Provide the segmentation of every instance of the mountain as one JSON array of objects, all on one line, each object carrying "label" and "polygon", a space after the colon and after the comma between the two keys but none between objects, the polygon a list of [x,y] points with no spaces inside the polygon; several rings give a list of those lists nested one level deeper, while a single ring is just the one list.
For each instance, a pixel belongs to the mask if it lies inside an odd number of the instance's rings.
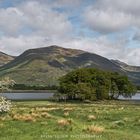
[{"label": "mountain", "polygon": [[103,57],[96,54],[91,53],[79,50],[72,49],[68,49],[57,46],[53,45],[55,46],[43,47],[45,48],[30,49],[26,51],[22,54],[14,59],[14,60],[0,68],[0,77],[7,76],[13,79],[18,83],[23,84],[28,84],[33,85],[37,84],[42,85],[53,85],[58,83],[58,78],[70,71],[74,69],[84,67],[88,67],[97,68],[109,71],[115,71],[124,74],[128,74],[126,70],[125,70],[119,65],[114,62],[109,60],[109,59]]},{"label": "mountain", "polygon": [[132,79],[130,80],[137,85],[140,85],[140,66],[132,66],[118,60],[111,60],[111,61],[122,68],[122,70],[123,70],[128,74],[126,75],[130,78],[128,79]]},{"label": "mountain", "polygon": [[118,60],[111,60],[111,61],[122,68],[123,70],[131,72],[140,72],[140,66],[132,66]]},{"label": "mountain", "polygon": [[14,57],[6,54],[2,52],[0,52],[0,67],[8,63],[14,59]]}]

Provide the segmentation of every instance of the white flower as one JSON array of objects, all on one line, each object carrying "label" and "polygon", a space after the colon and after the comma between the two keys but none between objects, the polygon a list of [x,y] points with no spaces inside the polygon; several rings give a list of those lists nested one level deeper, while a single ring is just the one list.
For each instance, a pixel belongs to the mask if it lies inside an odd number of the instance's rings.
[{"label": "white flower", "polygon": [[0,113],[2,113],[10,111],[10,109],[12,106],[11,101],[6,99],[5,97],[0,97]]}]

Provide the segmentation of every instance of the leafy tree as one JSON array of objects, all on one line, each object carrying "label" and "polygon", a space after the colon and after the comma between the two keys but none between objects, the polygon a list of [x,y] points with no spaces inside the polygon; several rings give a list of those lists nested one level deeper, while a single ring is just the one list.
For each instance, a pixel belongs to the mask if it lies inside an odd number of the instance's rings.
[{"label": "leafy tree", "polygon": [[133,84],[129,81],[127,76],[124,76],[117,73],[111,73],[111,84],[112,82],[111,87],[111,97],[114,98],[118,98],[120,94],[121,95],[125,97],[130,97],[135,94],[136,90],[136,89]]},{"label": "leafy tree", "polygon": [[90,83],[79,83],[75,86],[77,86],[76,90],[77,88],[76,94],[77,92],[77,97],[82,100],[90,99],[91,100],[96,100],[97,98],[96,99],[96,94],[95,90],[91,85]]},{"label": "leafy tree", "polygon": [[110,89],[110,99],[117,98],[119,94],[119,90],[117,84],[113,81],[112,81]]},{"label": "leafy tree", "polygon": [[73,71],[64,76],[60,78],[60,83],[58,91],[61,93],[62,97],[64,97],[67,99],[71,99],[90,100],[94,100],[111,99],[118,98],[119,95],[121,95],[125,97],[130,97],[135,93],[135,89],[133,85],[131,83],[126,76],[121,75],[115,72],[116,73],[107,72],[96,69],[90,68],[82,68]]}]

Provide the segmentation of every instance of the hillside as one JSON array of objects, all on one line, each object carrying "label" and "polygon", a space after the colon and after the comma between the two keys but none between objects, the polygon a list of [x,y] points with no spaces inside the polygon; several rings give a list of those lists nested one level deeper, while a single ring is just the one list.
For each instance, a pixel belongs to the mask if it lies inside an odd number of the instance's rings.
[{"label": "hillside", "polygon": [[14,59],[15,58],[2,52],[0,52],[0,67],[6,64]]},{"label": "hillside", "polygon": [[[17,83],[28,84],[35,85],[33,84],[46,85],[53,85],[58,83],[58,78],[61,76],[74,69],[84,67],[90,67],[97,68],[109,71],[116,71],[124,74],[128,74],[126,70],[122,69],[122,67],[111,61],[106,58],[103,57],[96,54],[86,52],[79,50],[72,49],[68,49],[56,46],[51,46],[49,47],[39,48],[35,49],[31,49],[26,51],[22,54],[14,59],[14,60],[0,68],[0,76],[8,76],[15,80]],[[134,75],[131,77],[135,77]]]},{"label": "hillside", "polygon": [[122,70],[123,70],[128,74],[126,75],[130,78],[128,79],[132,79],[130,80],[137,85],[140,85],[140,66],[132,66],[120,61],[116,60],[111,60],[111,61],[122,68]]},{"label": "hillside", "polygon": [[132,66],[118,60],[111,60],[112,62],[119,66],[126,71],[133,72],[140,72],[140,66]]}]

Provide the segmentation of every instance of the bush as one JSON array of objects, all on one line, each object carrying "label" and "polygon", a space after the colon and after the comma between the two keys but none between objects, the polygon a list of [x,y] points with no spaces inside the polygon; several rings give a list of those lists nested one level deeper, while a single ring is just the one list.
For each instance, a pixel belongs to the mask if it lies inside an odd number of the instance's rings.
[{"label": "bush", "polygon": [[[11,88],[15,83],[15,81],[11,80],[11,79],[7,77],[3,79],[0,81],[0,92],[3,93],[5,91],[10,90],[10,86]],[[1,97],[0,95],[0,114],[10,111],[11,105],[12,107],[11,101],[7,100],[5,97]]]},{"label": "bush", "polygon": [[0,114],[10,111],[10,109],[12,106],[11,101],[7,100],[5,99],[7,98],[1,97],[0,98]]}]

